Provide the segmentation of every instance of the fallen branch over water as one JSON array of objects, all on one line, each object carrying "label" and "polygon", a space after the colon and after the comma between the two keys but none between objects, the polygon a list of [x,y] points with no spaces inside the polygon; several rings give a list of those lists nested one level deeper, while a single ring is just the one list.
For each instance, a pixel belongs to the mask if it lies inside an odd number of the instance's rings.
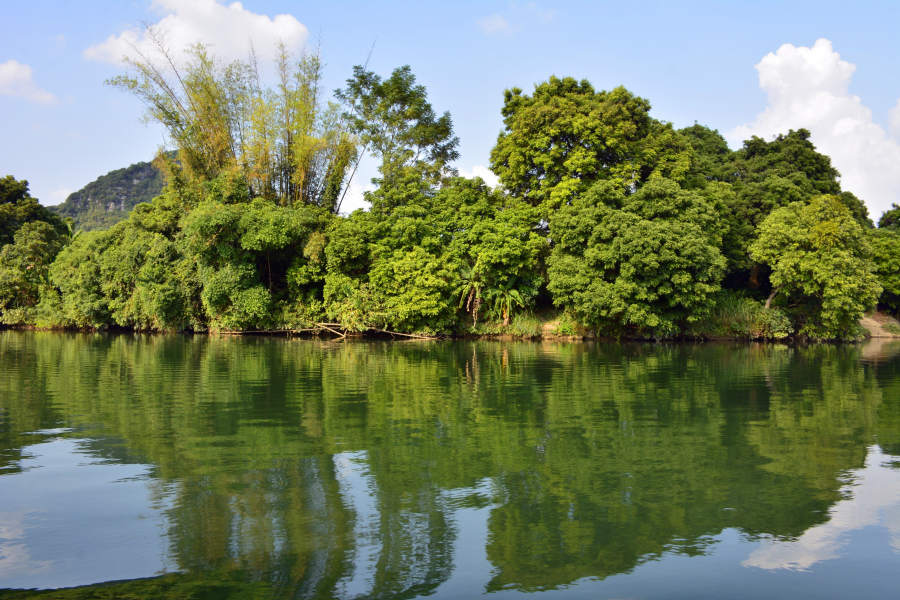
[{"label": "fallen branch over water", "polygon": [[374,328],[370,328],[369,331],[375,331],[388,334],[393,335],[408,337],[417,339],[421,339],[434,340],[439,338],[435,336],[428,336],[416,334],[411,334],[403,333],[380,329]]},{"label": "fallen branch over water", "polygon": [[[219,331],[218,334],[223,335],[268,334],[281,333],[322,333],[326,331],[338,336],[339,339],[346,339],[348,334],[340,323],[316,323],[314,328],[292,329],[241,330],[233,331]],[[424,340],[435,340],[440,339],[440,336],[432,336],[426,335],[405,333],[375,328],[368,328],[367,331],[377,332],[391,335]]]},{"label": "fallen branch over water", "polygon": [[338,336],[341,339],[345,339],[348,335],[332,328],[328,326],[335,326],[340,327],[340,324],[335,324],[327,323],[329,324],[321,323],[315,324],[320,328],[331,332]]}]

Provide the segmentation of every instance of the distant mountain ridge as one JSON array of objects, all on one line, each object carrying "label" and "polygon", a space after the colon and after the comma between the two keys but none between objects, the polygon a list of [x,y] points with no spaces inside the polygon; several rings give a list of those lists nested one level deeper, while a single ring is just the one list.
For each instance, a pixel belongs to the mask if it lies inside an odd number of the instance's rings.
[{"label": "distant mountain ridge", "polygon": [[105,229],[126,218],[128,214],[137,204],[150,201],[160,193],[164,185],[162,174],[150,162],[140,162],[125,168],[114,170],[98,178],[81,189],[69,195],[63,203],[48,208],[63,217],[72,217],[75,228],[87,231]]}]

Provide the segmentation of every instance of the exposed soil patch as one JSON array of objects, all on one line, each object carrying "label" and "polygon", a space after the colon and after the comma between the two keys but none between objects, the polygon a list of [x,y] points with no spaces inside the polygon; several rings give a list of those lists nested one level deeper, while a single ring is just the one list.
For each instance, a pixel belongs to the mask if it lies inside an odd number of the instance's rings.
[{"label": "exposed soil patch", "polygon": [[871,316],[865,316],[860,320],[860,324],[868,330],[872,338],[900,338],[900,336],[896,335],[885,329],[884,325],[897,325],[897,321],[888,315],[876,312]]}]

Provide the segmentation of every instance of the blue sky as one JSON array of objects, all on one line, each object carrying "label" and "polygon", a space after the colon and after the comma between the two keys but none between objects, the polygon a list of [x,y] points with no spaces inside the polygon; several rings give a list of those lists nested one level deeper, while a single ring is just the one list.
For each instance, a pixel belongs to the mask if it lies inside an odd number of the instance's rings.
[{"label": "blue sky", "polygon": [[[291,32],[294,43],[321,41],[329,89],[339,87],[375,44],[369,67],[385,76],[396,66],[409,64],[438,111],[450,110],[461,142],[460,170],[482,174],[502,123],[500,113],[504,88],[519,86],[526,90],[553,74],[588,79],[599,89],[623,85],[652,102],[654,116],[682,127],[697,121],[720,130],[736,148],[746,134],[770,136],[791,126],[812,128],[814,142],[831,156],[844,175],[845,186],[865,199],[875,216],[900,198],[900,51],[899,2],[422,2],[319,2],[247,0],[240,7],[208,0],[106,2],[0,1],[0,173],[30,180],[32,194],[51,205],[109,170],[150,158],[163,141],[161,129],[140,124],[141,104],[102,83],[123,71],[112,59],[118,45],[108,39],[138,27],[141,21],[174,23],[182,36],[221,36],[214,48],[223,54],[244,52],[246,37],[215,30],[218,16],[246,20],[257,49],[270,44],[275,32]],[[370,163],[357,183],[364,184],[374,171]]]}]

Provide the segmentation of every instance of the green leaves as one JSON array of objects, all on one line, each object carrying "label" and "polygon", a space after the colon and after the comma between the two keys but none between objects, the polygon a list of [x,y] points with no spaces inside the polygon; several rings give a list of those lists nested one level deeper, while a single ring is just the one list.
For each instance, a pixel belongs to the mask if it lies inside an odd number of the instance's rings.
[{"label": "green leaves", "polygon": [[649,117],[650,103],[622,87],[597,93],[588,81],[553,77],[547,81],[536,85],[532,96],[524,95],[519,87],[506,91],[502,112],[505,126],[491,154],[491,167],[511,194],[541,208],[541,216],[546,219],[556,210],[583,194],[597,181],[609,181],[615,188],[623,190],[642,185],[652,177],[666,177],[680,182],[690,169],[692,154],[689,143],[668,124],[661,123]]},{"label": "green leaves", "polygon": [[0,322],[8,324],[29,324],[36,316],[35,311],[40,298],[42,289],[49,285],[48,272],[51,263],[68,239],[61,235],[49,224],[42,221],[27,222],[16,231],[13,243],[4,246],[0,252]]},{"label": "green leaves", "polygon": [[504,292],[503,301],[492,299],[498,317],[506,321],[513,306],[531,303],[542,282],[540,264],[548,249],[547,240],[535,233],[535,211],[527,205],[488,188],[481,179],[452,178],[436,193],[424,177],[408,171],[395,187],[383,187],[372,194],[373,211],[355,213],[332,232],[325,253],[329,261],[324,293],[332,317],[356,328],[375,327],[406,332],[447,332],[468,324],[467,313],[476,321],[478,305],[490,294]]},{"label": "green leaves", "polygon": [[883,213],[879,220],[878,225],[879,228],[892,228],[896,229],[900,224],[900,206],[894,203],[891,208]]},{"label": "green leaves", "polygon": [[68,228],[65,222],[58,216],[43,206],[39,204],[38,200],[30,196],[28,189],[28,182],[24,180],[19,181],[8,175],[0,179],[0,249],[6,244],[13,243],[15,234],[24,224],[39,221],[47,223],[55,230],[57,234],[62,236],[68,234]]},{"label": "green leaves", "polygon": [[724,199],[722,218],[727,227],[722,249],[727,259],[733,285],[755,287],[758,271],[750,256],[750,246],[758,235],[757,228],[770,213],[793,202],[803,202],[822,194],[835,195],[862,227],[872,227],[864,204],[851,193],[841,191],[838,172],[831,164],[830,158],[818,152],[810,139],[810,132],[804,129],[792,130],[769,141],[755,137],[746,141],[741,149],[731,152],[718,132],[696,124],[678,131],[689,139],[696,154],[696,161],[685,182],[687,188],[703,189],[712,184],[730,184],[734,192]]},{"label": "green leaves", "polygon": [[808,203],[792,203],[773,212],[759,227],[759,236],[750,249],[752,258],[772,268],[770,279],[775,291],[800,315],[802,322],[801,333],[820,339],[852,338],[857,335],[857,322],[866,310],[873,308],[882,290],[874,273],[871,248],[863,229],[838,197],[817,196]]},{"label": "green leaves", "polygon": [[879,229],[869,231],[869,242],[872,248],[875,267],[875,273],[883,290],[879,303],[896,313],[900,310],[900,232],[895,228],[887,228],[879,227]]},{"label": "green leaves", "polygon": [[458,158],[459,139],[453,134],[452,120],[449,111],[438,117],[428,101],[425,86],[415,84],[416,79],[408,65],[395,69],[389,78],[385,79],[356,65],[353,77],[347,80],[347,88],[335,91],[335,95],[347,109],[344,115],[354,133],[358,135],[364,149],[368,149],[383,162],[379,168],[384,186],[393,186],[406,169],[411,169],[432,183],[436,183],[445,175],[450,163]]},{"label": "green leaves", "polygon": [[610,182],[597,183],[588,193],[554,215],[550,225],[550,235],[557,242],[549,261],[549,290],[554,296],[554,303],[572,312],[602,335],[621,335],[629,331],[664,336],[682,332],[687,324],[699,320],[712,308],[726,264],[718,249],[716,235],[709,233],[715,212],[701,194],[683,190],[671,180],[655,178],[630,196]]}]

